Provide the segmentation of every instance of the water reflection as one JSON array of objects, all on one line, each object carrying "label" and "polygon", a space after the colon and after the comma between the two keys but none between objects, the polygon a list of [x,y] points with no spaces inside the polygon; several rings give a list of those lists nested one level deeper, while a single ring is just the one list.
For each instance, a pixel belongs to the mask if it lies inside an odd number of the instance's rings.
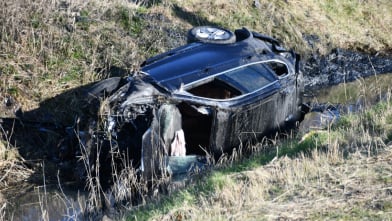
[{"label": "water reflection", "polygon": [[366,78],[360,78],[353,82],[338,84],[340,85],[331,86],[318,89],[317,88],[309,91],[305,94],[306,96],[306,101],[312,103],[322,103],[349,105],[372,105],[377,102],[385,96],[390,89],[392,84],[392,74],[387,74],[377,75]]},{"label": "water reflection", "polygon": [[319,89],[314,89],[307,92],[305,97],[305,101],[308,106],[309,112],[301,123],[299,128],[300,132],[305,133],[314,130],[326,129],[336,122],[337,122],[341,115],[360,112],[366,108],[371,106],[382,100],[385,100],[390,93],[392,82],[392,74],[385,74],[383,75],[377,75],[365,79],[361,78],[354,82],[346,83]]},{"label": "water reflection", "polygon": [[86,194],[82,192],[78,192],[71,189],[59,189],[40,187],[36,187],[28,191],[24,194],[9,200],[8,209],[7,207],[6,216],[7,220],[21,221],[44,220],[62,220],[66,221],[73,220],[81,220],[81,214],[86,203]]}]

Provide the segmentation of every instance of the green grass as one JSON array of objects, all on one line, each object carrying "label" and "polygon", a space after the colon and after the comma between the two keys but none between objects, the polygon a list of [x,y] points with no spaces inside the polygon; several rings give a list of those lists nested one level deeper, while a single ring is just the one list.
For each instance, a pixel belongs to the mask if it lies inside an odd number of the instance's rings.
[{"label": "green grass", "polygon": [[116,21],[128,34],[134,37],[140,37],[140,35],[145,27],[145,23],[141,16],[146,12],[145,8],[141,7],[136,10],[137,9],[130,9],[124,6],[122,6],[117,8],[115,13]]}]

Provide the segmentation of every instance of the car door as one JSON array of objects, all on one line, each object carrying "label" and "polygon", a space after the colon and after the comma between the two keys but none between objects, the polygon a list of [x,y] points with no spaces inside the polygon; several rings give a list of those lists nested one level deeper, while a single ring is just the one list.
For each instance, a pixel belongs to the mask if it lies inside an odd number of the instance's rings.
[{"label": "car door", "polygon": [[[226,126],[228,135],[226,141],[222,146],[227,147],[235,147],[239,145],[250,143],[254,143],[273,130],[276,126],[275,122],[276,120],[276,100],[279,93],[279,84],[275,82],[262,90],[261,93],[257,93],[250,96],[249,102],[243,103],[239,102],[236,107],[232,107],[230,110],[230,114],[228,122]],[[220,124],[216,124],[218,128]]]},{"label": "car door", "polygon": [[269,68],[260,62],[228,72],[218,78],[241,91],[242,95],[232,99],[230,104],[222,107],[216,111],[214,119],[212,134],[212,143],[217,152],[229,152],[232,148],[245,143],[258,140],[271,130],[276,127],[276,99],[278,99],[280,87],[278,79]]},{"label": "car door", "polygon": [[276,100],[276,110],[277,112],[275,116],[275,121],[278,127],[284,127],[287,122],[295,121],[298,116],[295,116],[297,108],[297,91],[296,76],[293,70],[290,70],[288,66],[284,63],[279,61],[274,60],[265,63],[276,76],[279,80],[280,87],[279,94]]},{"label": "car door", "polygon": [[269,130],[275,128],[276,101],[279,91],[281,87],[278,79],[270,69],[261,62],[249,64],[223,72],[207,79],[202,80],[185,88],[183,93],[178,93],[179,99],[185,102],[194,104],[199,107],[208,107],[209,116],[211,120],[211,129],[209,133],[209,148],[217,157],[223,152],[230,152],[232,148],[246,142],[260,138]]}]

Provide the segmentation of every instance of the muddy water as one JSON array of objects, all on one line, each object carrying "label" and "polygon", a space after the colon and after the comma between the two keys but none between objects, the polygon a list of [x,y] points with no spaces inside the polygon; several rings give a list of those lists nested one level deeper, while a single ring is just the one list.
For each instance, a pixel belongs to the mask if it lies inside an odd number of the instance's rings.
[{"label": "muddy water", "polygon": [[63,188],[45,187],[41,186],[32,188],[25,193],[12,198],[7,199],[6,215],[5,220],[21,221],[44,220],[44,221],[49,220],[81,220],[83,208],[86,203],[87,194],[67,188]]},{"label": "muddy water", "polygon": [[352,82],[347,83],[343,83],[334,86],[324,87],[320,89],[314,88],[312,90],[308,90],[305,95],[306,96],[305,100],[310,103],[317,104],[327,103],[334,104],[351,105],[355,104],[360,105],[371,105],[379,101],[383,98],[392,87],[392,73],[386,74],[372,76],[367,78],[359,78]]},{"label": "muddy water", "polygon": [[[319,106],[325,106],[325,104],[339,107],[336,112],[331,113],[321,112],[312,112],[306,116],[306,118],[302,125],[308,128],[315,125],[322,126],[322,115],[333,118],[342,113],[339,111],[357,111],[366,106],[371,105],[385,98],[386,94],[391,90],[392,84],[392,74],[385,74],[374,76],[364,79],[360,78],[352,82],[323,88],[319,89],[315,88],[307,91],[305,101],[309,103],[315,110]],[[7,199],[8,203],[7,210],[7,220],[83,220],[80,215],[83,208],[86,204],[86,195],[71,189],[63,189],[63,191],[57,187],[46,188],[42,187],[36,187],[27,192],[27,193],[17,197]],[[310,126],[306,124],[310,122]]]},{"label": "muddy water", "polygon": [[312,130],[324,129],[338,120],[342,114],[355,113],[373,105],[378,102],[385,99],[390,96],[392,85],[392,74],[384,74],[382,75],[377,75],[366,78],[361,78],[349,83],[343,83],[338,85],[321,88],[322,89],[313,88],[313,90],[308,90],[305,95],[305,101],[309,106],[310,112],[306,114],[305,119],[302,121],[299,129],[301,133],[306,133]]}]

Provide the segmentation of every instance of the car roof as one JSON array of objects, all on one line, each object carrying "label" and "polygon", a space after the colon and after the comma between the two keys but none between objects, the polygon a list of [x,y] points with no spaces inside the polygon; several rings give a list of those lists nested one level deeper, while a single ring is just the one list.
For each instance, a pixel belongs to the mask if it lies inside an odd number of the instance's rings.
[{"label": "car roof", "polygon": [[173,50],[156,56],[146,60],[142,67],[141,71],[152,79],[155,83],[169,91],[173,91],[179,89],[182,85],[186,85],[191,83],[218,73],[227,70],[251,63],[254,63],[263,60],[272,59],[276,56],[271,50],[271,46],[263,41],[255,38],[250,34],[248,38],[243,39],[231,44],[193,43],[177,48]]}]

